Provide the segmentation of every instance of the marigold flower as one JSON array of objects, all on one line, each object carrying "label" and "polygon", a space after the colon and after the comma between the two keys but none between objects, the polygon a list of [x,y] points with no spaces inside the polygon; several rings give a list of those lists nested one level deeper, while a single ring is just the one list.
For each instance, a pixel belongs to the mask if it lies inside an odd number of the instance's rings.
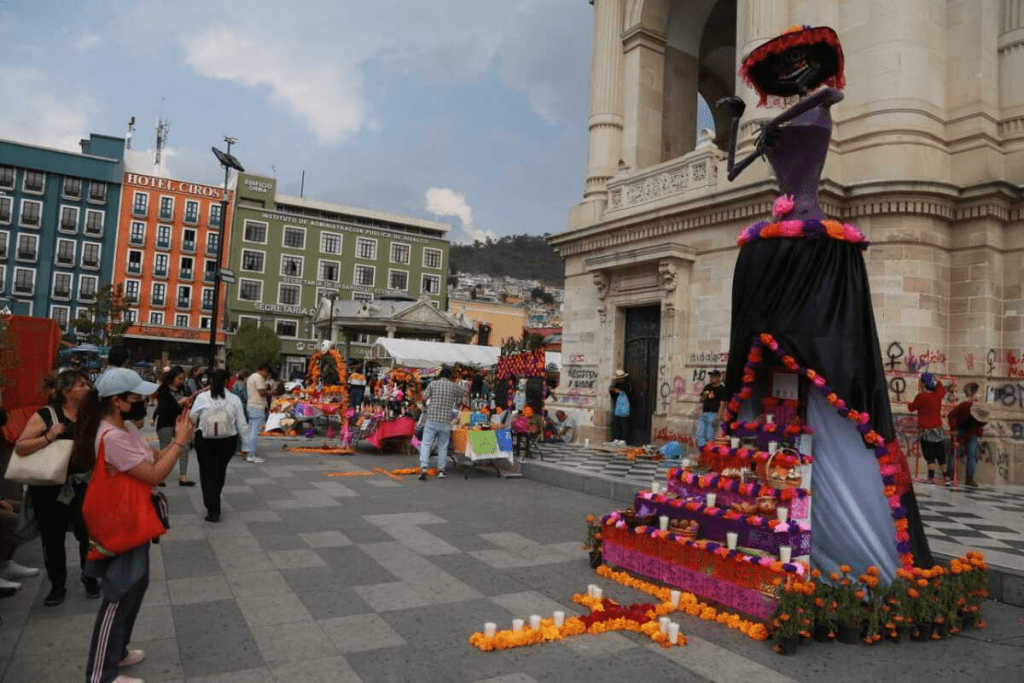
[{"label": "marigold flower", "polygon": [[851,567],[848,565],[844,564],[839,567],[840,571],[844,573],[848,573],[851,571]]}]

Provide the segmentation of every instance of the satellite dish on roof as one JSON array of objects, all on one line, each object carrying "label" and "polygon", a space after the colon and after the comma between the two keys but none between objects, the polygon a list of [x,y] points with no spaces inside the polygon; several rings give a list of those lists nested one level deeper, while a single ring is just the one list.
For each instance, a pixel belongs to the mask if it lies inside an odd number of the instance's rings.
[{"label": "satellite dish on roof", "polygon": [[229,153],[223,152],[215,147],[211,147],[212,151],[223,166],[234,169],[239,172],[244,172],[245,170],[237,159]]}]

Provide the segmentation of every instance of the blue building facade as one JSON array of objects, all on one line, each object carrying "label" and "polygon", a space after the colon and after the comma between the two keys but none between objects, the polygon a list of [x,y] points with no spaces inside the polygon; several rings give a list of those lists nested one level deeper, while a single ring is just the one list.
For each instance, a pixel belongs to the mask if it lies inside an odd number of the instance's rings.
[{"label": "blue building facade", "polygon": [[6,306],[14,314],[54,318],[67,333],[73,320],[96,300],[96,292],[111,281],[119,215],[121,188],[124,169],[125,139],[93,134],[81,141],[82,153],[75,153],[0,139],[0,308]]}]

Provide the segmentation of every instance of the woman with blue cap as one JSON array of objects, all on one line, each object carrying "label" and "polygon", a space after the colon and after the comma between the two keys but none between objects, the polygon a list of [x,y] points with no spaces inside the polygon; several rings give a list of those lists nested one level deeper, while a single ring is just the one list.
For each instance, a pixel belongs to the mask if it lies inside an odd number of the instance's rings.
[{"label": "woman with blue cap", "polygon": [[[922,389],[908,406],[909,411],[918,413],[918,423],[921,452],[928,466],[928,481],[939,485],[949,479],[949,472],[946,465],[944,438],[942,429],[941,406],[946,390],[943,384],[930,372],[926,372],[921,375],[920,381]],[[940,481],[935,478],[934,471],[935,462],[941,467],[943,477]]]}]

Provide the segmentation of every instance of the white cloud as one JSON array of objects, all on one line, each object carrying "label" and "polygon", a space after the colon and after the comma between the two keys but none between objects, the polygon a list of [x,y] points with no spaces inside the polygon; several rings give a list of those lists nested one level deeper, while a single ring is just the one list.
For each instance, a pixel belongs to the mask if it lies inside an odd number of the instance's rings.
[{"label": "white cloud", "polygon": [[4,107],[0,117],[0,128],[3,138],[76,152],[81,152],[79,143],[89,129],[91,121],[97,117],[97,105],[93,98],[85,95],[63,92],[59,97],[46,91],[44,84],[50,81],[43,72],[33,67],[14,67],[0,70],[0,92],[17,95],[17,107]]},{"label": "white cloud", "polygon": [[98,35],[90,33],[86,33],[79,38],[74,44],[74,49],[78,52],[84,52],[89,50],[99,43],[100,39]]},{"label": "white cloud", "polygon": [[476,227],[473,221],[471,208],[463,195],[448,188],[438,188],[434,187],[427,190],[425,194],[425,210],[437,216],[454,216],[459,218],[461,225],[461,234],[456,236],[454,241],[458,243],[471,243],[478,240],[482,242],[488,239],[497,240],[498,236],[492,231]]}]

